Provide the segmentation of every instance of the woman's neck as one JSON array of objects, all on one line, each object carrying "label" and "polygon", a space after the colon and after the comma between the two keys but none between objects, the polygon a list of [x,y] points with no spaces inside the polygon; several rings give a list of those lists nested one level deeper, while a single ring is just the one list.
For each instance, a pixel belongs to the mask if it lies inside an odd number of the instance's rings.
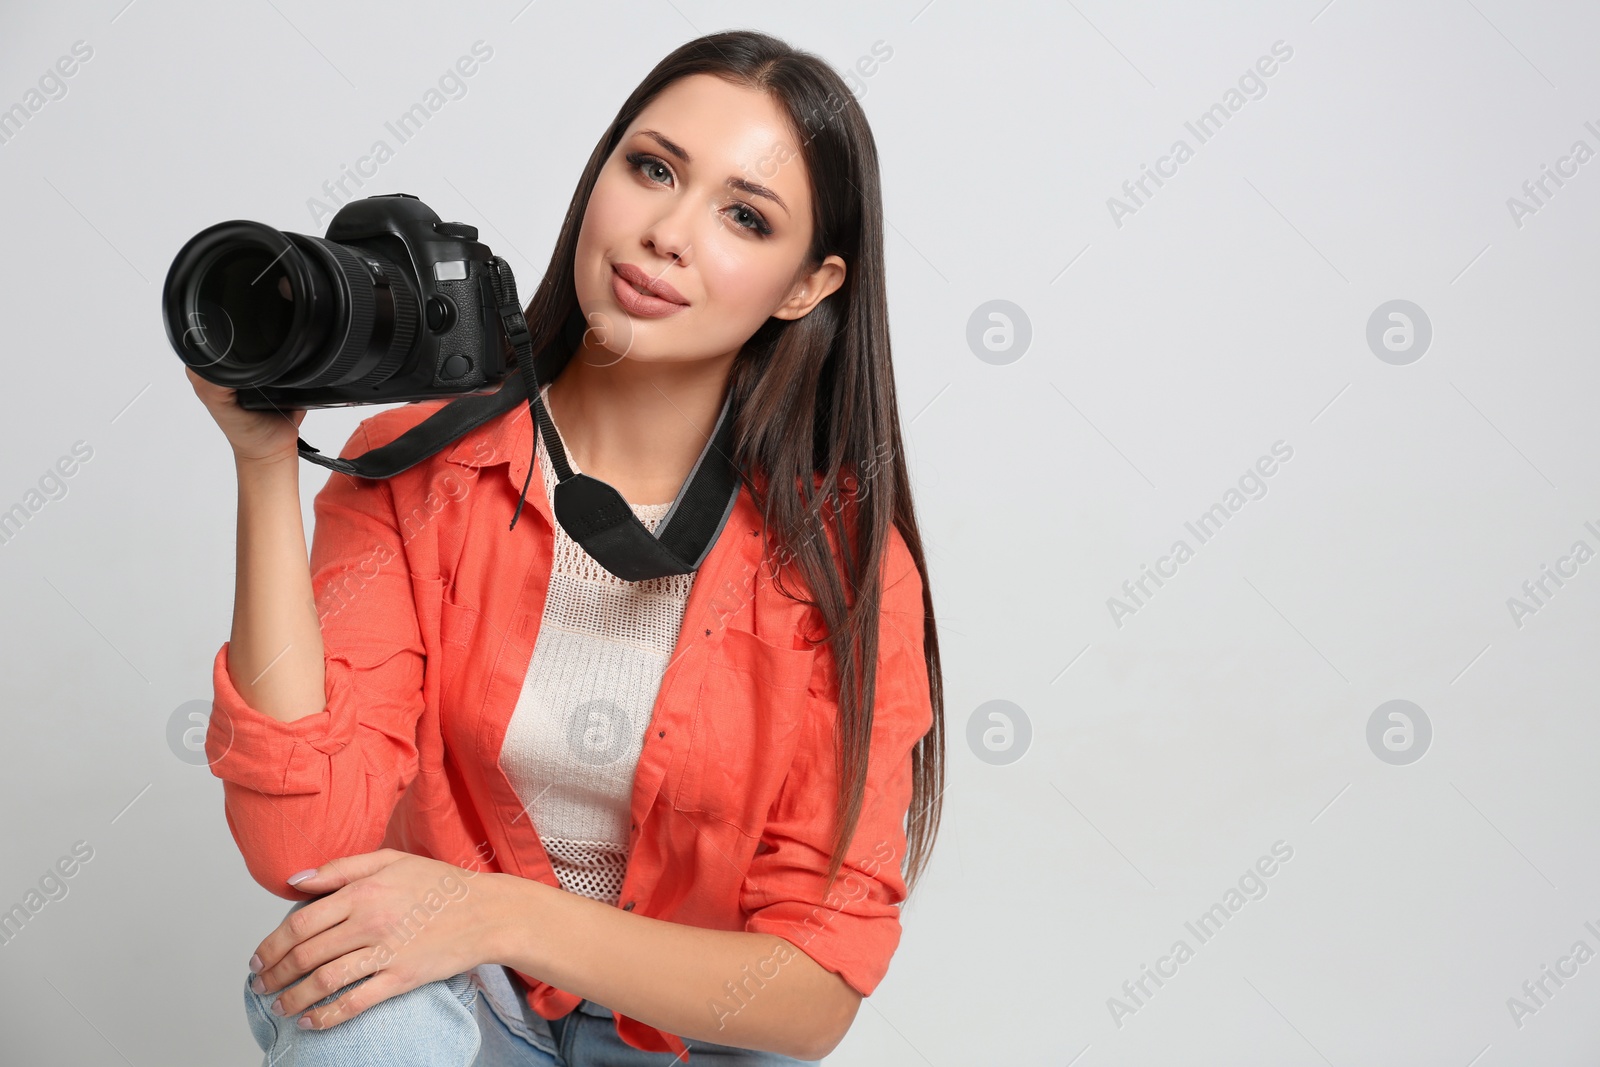
[{"label": "woman's neck", "polygon": [[687,361],[642,362],[626,358],[619,360],[609,350],[589,348],[586,341],[549,387],[548,408],[578,469],[615,487],[630,504],[654,504],[672,501],[704,449],[719,416],[734,355]]}]

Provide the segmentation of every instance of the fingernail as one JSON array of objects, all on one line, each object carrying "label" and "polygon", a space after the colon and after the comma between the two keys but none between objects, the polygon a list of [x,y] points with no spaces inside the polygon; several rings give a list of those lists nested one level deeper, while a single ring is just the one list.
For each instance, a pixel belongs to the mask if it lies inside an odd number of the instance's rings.
[{"label": "fingernail", "polygon": [[248,969],[252,974],[256,974],[263,970],[264,965],[258,954],[253,954],[249,962]]},{"label": "fingernail", "polygon": [[250,979],[250,986],[253,992],[260,995],[265,993],[265,987],[263,979],[259,975]]},{"label": "fingernail", "polygon": [[270,1008],[273,1014],[281,1017],[285,1015],[281,1002],[281,998],[277,998],[271,1003]]},{"label": "fingernail", "polygon": [[316,873],[316,868],[299,871],[292,875],[287,879],[287,883],[292,886],[296,885],[300,882],[311,877]]},{"label": "fingernail", "polygon": [[301,1016],[297,1023],[298,1028],[305,1030],[311,1029],[313,1025],[312,1021],[309,1016]]}]

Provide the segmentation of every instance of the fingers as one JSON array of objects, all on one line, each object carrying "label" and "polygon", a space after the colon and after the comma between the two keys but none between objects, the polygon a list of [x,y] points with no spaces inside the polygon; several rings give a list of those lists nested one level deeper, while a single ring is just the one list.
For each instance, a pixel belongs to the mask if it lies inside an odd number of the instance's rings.
[{"label": "fingers", "polygon": [[349,900],[336,894],[312,902],[291,912],[257,947],[254,956],[263,964],[251,986],[258,994],[272,994],[318,966],[351,950],[354,945],[342,943],[350,936],[350,931],[336,932],[350,913]]},{"label": "fingers", "polygon": [[[407,854],[387,847],[372,852],[343,857],[317,867],[291,875],[292,887],[309,894],[330,893],[359,879],[371,876]],[[305,414],[304,410],[296,409],[288,416],[297,424]]]},{"label": "fingers", "polygon": [[214,394],[220,387],[197,374],[192,366],[186,364],[184,370],[196,393],[203,398]]},{"label": "fingers", "polygon": [[225,407],[231,403],[235,403],[235,390],[212,382],[197,374],[191,366],[185,365],[185,371],[197,396],[210,408]]},{"label": "fingers", "polygon": [[[381,957],[370,948],[363,951],[348,954],[319,968],[275,999],[271,1010],[287,1019],[295,1019],[300,1029],[325,1029],[360,1014],[368,1008],[412,988],[393,969],[380,971]],[[359,985],[347,990],[333,1001],[315,1008],[310,1006],[359,981]]]}]

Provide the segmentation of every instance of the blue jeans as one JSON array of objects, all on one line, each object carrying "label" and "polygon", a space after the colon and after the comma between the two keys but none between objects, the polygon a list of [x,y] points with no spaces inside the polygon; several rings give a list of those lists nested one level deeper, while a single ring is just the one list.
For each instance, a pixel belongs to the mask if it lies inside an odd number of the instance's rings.
[{"label": "blue jeans", "polygon": [[[246,978],[244,993],[247,1017],[253,1037],[265,1054],[262,1067],[558,1067],[651,1067],[685,1062],[666,1052],[646,1052],[625,1044],[617,1034],[611,1010],[586,999],[565,1017],[546,1021],[517,996],[522,1019],[503,1020],[477,982],[475,972],[464,972],[391,997],[325,1030],[298,1030],[297,1015],[280,1019],[268,1006],[281,993],[255,994]],[[821,1061],[802,1061],[779,1054],[684,1039],[690,1051],[689,1062],[756,1067],[804,1067]],[[372,977],[368,974],[315,1003],[320,1008]],[[310,901],[299,901],[288,910],[290,914]]]}]

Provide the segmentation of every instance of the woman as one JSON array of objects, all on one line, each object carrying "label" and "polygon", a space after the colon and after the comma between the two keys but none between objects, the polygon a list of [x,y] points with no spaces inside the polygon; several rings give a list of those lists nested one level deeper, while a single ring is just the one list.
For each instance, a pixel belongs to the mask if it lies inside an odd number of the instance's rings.
[{"label": "woman", "polygon": [[[207,753],[224,786],[228,822],[253,877],[295,907],[253,953],[245,996],[253,1032],[272,1064],[649,1064],[706,1059],[748,1064],[815,1061],[837,1045],[899,944],[899,907],[926,866],[938,821],[943,777],[942,691],[926,567],[909,494],[890,362],[875,144],[857,102],[831,67],[764,34],[732,31],[696,39],[668,55],[629,97],[589,159],[527,321],[536,344],[582,335],[542,395],[573,469],[611,483],[652,531],[681,491],[728,400],[741,488],[712,547],[693,572],[624,582],[591,560],[552,516],[553,466],[525,411],[513,408],[412,469],[380,482],[333,474],[319,494],[309,568],[298,504],[298,410],[285,417],[240,409],[232,392],[188,375],[234,449],[239,482],[237,591],[231,639],[217,652]],[[341,454],[351,456],[393,440],[447,400],[393,407],[363,421]]]}]

